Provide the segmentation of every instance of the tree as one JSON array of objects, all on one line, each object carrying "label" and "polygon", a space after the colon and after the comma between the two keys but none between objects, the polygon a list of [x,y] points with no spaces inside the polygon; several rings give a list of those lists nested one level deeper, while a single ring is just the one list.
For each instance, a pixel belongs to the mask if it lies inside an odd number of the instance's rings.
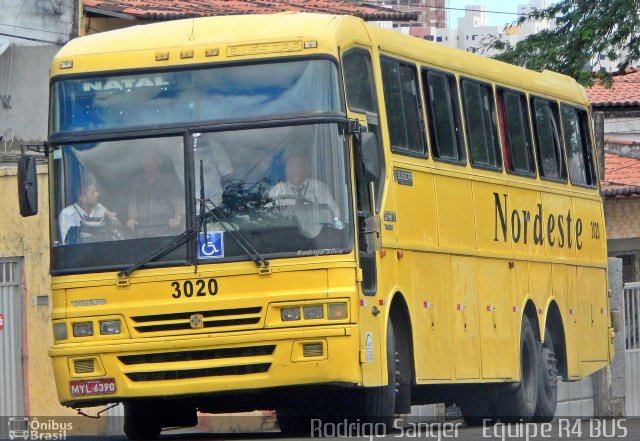
[{"label": "tree", "polygon": [[611,85],[611,76],[600,64],[601,57],[611,60],[621,59],[617,69],[621,71],[637,62],[640,58],[640,0],[561,0],[545,9],[538,9],[518,19],[513,25],[520,25],[529,20],[551,20],[552,27],[529,36],[513,46],[496,36],[484,43],[484,49],[494,49],[502,52],[493,58],[535,70],[548,69],[571,76],[584,85],[592,85],[595,72],[602,84]]}]

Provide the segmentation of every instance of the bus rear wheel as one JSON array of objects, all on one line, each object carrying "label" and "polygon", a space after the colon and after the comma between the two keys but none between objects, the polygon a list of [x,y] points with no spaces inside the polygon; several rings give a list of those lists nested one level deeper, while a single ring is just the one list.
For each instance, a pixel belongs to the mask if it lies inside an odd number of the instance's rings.
[{"label": "bus rear wheel", "polygon": [[529,318],[525,316],[522,320],[520,340],[520,359],[521,379],[520,383],[508,385],[504,390],[500,404],[500,419],[504,422],[508,423],[513,422],[531,422],[535,415],[539,391],[540,371],[540,353],[539,342],[535,335],[534,329]]},{"label": "bus rear wheel", "polygon": [[540,374],[538,392],[538,397],[534,420],[536,422],[551,422],[555,415],[557,404],[557,389],[558,375],[557,362],[551,334],[548,329],[545,329],[545,334],[544,341],[540,347]]}]

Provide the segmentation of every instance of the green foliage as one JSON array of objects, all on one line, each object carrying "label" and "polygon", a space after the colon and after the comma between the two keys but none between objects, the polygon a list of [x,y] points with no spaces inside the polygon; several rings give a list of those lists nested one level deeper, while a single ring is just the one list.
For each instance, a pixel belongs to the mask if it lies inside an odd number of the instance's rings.
[{"label": "green foliage", "polygon": [[513,25],[520,25],[529,20],[551,20],[555,25],[550,29],[531,35],[514,46],[498,38],[492,38],[484,43],[484,49],[495,49],[502,52],[493,58],[535,70],[548,69],[571,76],[584,85],[592,85],[594,72],[604,86],[611,86],[611,77],[600,64],[601,57],[613,61],[622,55],[618,69],[623,70],[637,62],[640,58],[640,0],[561,0],[545,9],[536,10],[528,15],[517,20]]}]

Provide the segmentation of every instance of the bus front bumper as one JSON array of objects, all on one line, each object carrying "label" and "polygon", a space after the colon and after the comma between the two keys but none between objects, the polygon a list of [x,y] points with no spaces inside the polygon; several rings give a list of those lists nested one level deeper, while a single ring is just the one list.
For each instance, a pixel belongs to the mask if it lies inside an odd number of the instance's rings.
[{"label": "bus front bumper", "polygon": [[333,383],[362,384],[357,325],[284,329],[249,333],[244,332],[163,338],[94,341],[90,343],[56,344],[48,353],[52,357],[58,396],[61,403],[72,408],[123,401],[127,399],[199,395],[285,386]]}]

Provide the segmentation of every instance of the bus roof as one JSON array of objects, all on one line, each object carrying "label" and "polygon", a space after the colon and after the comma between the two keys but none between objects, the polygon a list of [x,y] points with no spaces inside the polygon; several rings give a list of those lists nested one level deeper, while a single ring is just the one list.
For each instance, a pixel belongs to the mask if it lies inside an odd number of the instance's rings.
[{"label": "bus roof", "polygon": [[[354,42],[380,47],[381,52],[418,61],[431,66],[481,78],[490,81],[587,105],[586,92],[572,78],[548,71],[536,72],[425,40],[382,29],[355,17],[324,14],[286,12],[277,14],[224,16],[188,19],[134,26],[87,36],[74,39],[59,51],[54,60],[51,75],[145,67],[158,67],[155,58],[146,62],[133,54],[151,51],[169,50],[210,45],[219,45],[221,49],[230,43],[237,44],[313,40],[319,41],[319,52],[337,54],[337,47]],[[80,63],[73,71],[66,72],[59,69],[59,62],[71,59],[81,59],[87,57],[95,62]],[[108,54],[113,62],[101,63],[96,62]],[[173,64],[190,64],[197,60],[178,60]],[[220,50],[221,55],[216,62],[224,57],[224,51]]]}]

